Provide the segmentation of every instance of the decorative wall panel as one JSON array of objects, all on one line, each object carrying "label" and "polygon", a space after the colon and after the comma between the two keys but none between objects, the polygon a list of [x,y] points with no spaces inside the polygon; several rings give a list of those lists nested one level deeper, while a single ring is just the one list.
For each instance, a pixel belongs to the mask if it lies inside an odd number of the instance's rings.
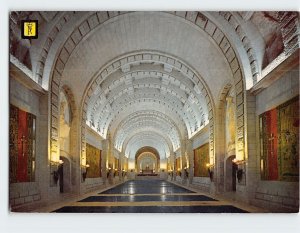
[{"label": "decorative wall panel", "polygon": [[208,172],[206,164],[210,163],[209,158],[209,144],[207,143],[194,150],[194,176],[197,177],[209,177]]},{"label": "decorative wall panel", "polygon": [[90,166],[87,173],[87,178],[94,178],[101,177],[101,151],[97,148],[87,143],[86,146],[86,163],[90,165]]},{"label": "decorative wall panel", "polygon": [[10,183],[27,182],[34,182],[35,178],[35,149],[36,137],[35,133],[36,129],[36,116],[30,113],[24,111],[10,104],[10,111],[9,122],[10,126],[9,131],[9,176]]},{"label": "decorative wall panel", "polygon": [[297,97],[279,106],[260,115],[260,142],[261,164],[261,178],[265,180],[297,181],[299,180],[299,101]]}]

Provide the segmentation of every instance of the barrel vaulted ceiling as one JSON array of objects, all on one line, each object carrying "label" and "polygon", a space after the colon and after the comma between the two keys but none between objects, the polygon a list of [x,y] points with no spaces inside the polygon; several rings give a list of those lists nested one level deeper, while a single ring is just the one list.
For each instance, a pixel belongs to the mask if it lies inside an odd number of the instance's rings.
[{"label": "barrel vaulted ceiling", "polygon": [[[40,85],[49,90],[51,77],[55,77],[54,65],[62,77],[60,86],[68,86],[73,93],[75,102],[79,109],[84,109],[84,116],[86,124],[97,132],[103,139],[110,137],[115,148],[132,159],[141,147],[154,147],[162,159],[181,148],[183,140],[191,137],[208,124],[211,115],[223,87],[227,84],[233,82],[233,74],[239,62],[243,67],[246,89],[250,88],[260,76],[263,57],[262,51],[265,45],[265,40],[276,27],[275,23],[271,25],[269,34],[262,35],[254,22],[249,20],[253,14],[248,13],[189,12],[32,12],[26,16],[33,18],[40,17],[40,39],[31,42],[30,48],[32,76]],[[244,38],[257,38],[249,44]],[[14,13],[10,18],[18,17]],[[237,24],[233,30],[233,21]]]}]

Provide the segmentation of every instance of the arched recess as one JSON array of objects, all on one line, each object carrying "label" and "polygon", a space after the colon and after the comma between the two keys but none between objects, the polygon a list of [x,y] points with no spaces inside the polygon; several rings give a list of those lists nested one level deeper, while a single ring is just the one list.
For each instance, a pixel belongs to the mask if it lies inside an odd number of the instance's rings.
[{"label": "arched recess", "polygon": [[[237,111],[242,119],[241,121],[241,126],[237,129],[238,133],[238,147],[240,148],[239,152],[244,157],[245,149],[244,145],[245,135],[245,106],[245,85],[242,70],[240,64],[243,64],[240,58],[235,54],[239,49],[234,44],[230,43],[230,39],[224,34],[220,28],[218,23],[213,21],[209,14],[204,15],[199,12],[184,12],[179,14],[175,13],[175,15],[183,18],[193,24],[206,33],[209,38],[219,47],[230,67],[234,81],[236,92],[236,99]],[[82,39],[87,37],[98,26],[96,25],[92,28],[89,27],[84,36],[83,36],[75,43],[73,48],[69,51],[67,50],[67,42],[70,37],[65,39],[65,43],[58,52],[54,65],[50,82],[50,98],[51,104],[50,106],[51,120],[50,124],[51,128],[50,134],[51,142],[51,152],[50,157],[57,152],[57,129],[53,123],[53,117],[57,119],[58,111],[55,107],[55,103],[58,102],[58,94],[56,90],[59,86],[62,75],[65,65],[75,48],[80,43]],[[214,156],[214,135],[213,114],[209,117],[212,124],[210,124],[210,153]],[[83,160],[84,162],[85,152],[85,138],[84,134],[85,130],[81,127],[81,135],[82,139],[81,148]],[[82,102],[80,113],[81,112],[85,113],[83,115],[84,122],[87,119],[85,118],[86,112],[86,102]],[[110,68],[114,68],[111,63],[104,72],[110,72]],[[110,17],[110,13],[105,13],[107,16],[106,22]],[[210,107],[212,109],[211,113],[213,113],[213,105],[211,100]],[[91,15],[91,17],[98,17],[96,12],[95,15]],[[78,30],[77,28],[73,31],[73,35]],[[97,20],[99,25],[101,24],[99,18]],[[188,69],[185,69],[184,73],[188,73]],[[84,127],[85,122],[81,124]],[[115,14],[113,17],[117,17]],[[85,24],[87,21],[83,21]]]},{"label": "arched recess", "polygon": [[[60,142],[59,149],[60,147],[59,155],[59,159],[65,160],[67,159],[69,170],[70,174],[70,184],[65,191],[74,191],[75,187],[78,183],[77,175],[77,171],[79,162],[79,156],[77,144],[78,140],[77,134],[78,128],[78,117],[76,105],[73,94],[71,90],[66,84],[61,87],[61,95],[64,96],[64,101],[66,101],[68,114],[68,123],[69,124],[65,125],[61,118],[58,126],[59,132],[58,136],[61,141],[62,136],[69,137],[64,139],[68,142],[67,150],[63,150]],[[61,103],[62,99],[60,97],[60,109],[59,107],[60,117],[64,113],[62,112]],[[65,133],[67,135],[61,135]],[[64,130],[64,132],[61,131]]]},{"label": "arched recess", "polygon": [[171,144],[165,136],[156,132],[139,132],[138,134],[132,135],[125,142],[124,146],[125,152],[125,156],[131,159],[133,159],[136,153],[141,147],[148,146],[155,147],[158,152],[160,158],[163,159],[169,157],[172,146]]},{"label": "arched recess", "polygon": [[157,166],[156,171],[159,171],[160,167],[160,157],[158,152],[155,148],[148,146],[146,146],[141,148],[136,152],[135,157],[135,162],[136,172],[139,172],[138,162],[139,158],[143,156],[146,152],[146,154],[148,153],[152,155],[156,158],[157,163],[156,164]]},{"label": "arched recess", "polygon": [[[227,100],[230,101],[227,97],[231,92],[231,94],[235,92],[234,85],[231,83],[227,83],[229,84],[224,85],[219,97],[219,101],[217,111],[216,127],[218,128],[218,131],[216,135],[216,142],[218,146],[216,148],[216,160],[217,168],[220,168],[215,171],[217,175],[218,181],[217,179],[218,188],[220,191],[224,191],[225,187],[224,182],[226,178],[226,164],[226,160],[229,156],[227,152],[226,137],[226,127],[227,129],[226,120],[226,112]],[[236,118],[237,114],[236,114],[235,115],[235,119],[233,123],[236,125]],[[236,101],[235,94],[233,97],[234,99],[233,103],[234,102]],[[237,131],[235,126],[235,134],[237,137]],[[237,153],[234,153],[234,157],[235,155]],[[235,108],[235,114],[236,110]],[[235,139],[237,138],[236,136]]]}]

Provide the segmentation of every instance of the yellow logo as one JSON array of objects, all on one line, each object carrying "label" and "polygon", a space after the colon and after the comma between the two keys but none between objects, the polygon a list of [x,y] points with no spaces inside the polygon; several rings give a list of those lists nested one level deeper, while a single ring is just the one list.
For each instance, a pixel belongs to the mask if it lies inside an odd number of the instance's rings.
[{"label": "yellow logo", "polygon": [[23,20],[21,24],[22,29],[21,30],[22,34],[22,38],[25,39],[37,39],[38,37],[38,21],[36,20]]}]

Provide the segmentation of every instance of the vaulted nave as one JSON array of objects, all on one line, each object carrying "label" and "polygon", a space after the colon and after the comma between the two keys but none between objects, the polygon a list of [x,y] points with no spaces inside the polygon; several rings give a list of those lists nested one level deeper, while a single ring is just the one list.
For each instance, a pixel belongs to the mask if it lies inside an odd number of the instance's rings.
[{"label": "vaulted nave", "polygon": [[282,212],[294,213],[299,211],[299,50],[300,36],[299,12],[272,11],[214,12],[178,11],[174,12],[76,11],[11,11],[10,15],[9,110],[9,204],[11,212],[110,213],[217,213]]}]

